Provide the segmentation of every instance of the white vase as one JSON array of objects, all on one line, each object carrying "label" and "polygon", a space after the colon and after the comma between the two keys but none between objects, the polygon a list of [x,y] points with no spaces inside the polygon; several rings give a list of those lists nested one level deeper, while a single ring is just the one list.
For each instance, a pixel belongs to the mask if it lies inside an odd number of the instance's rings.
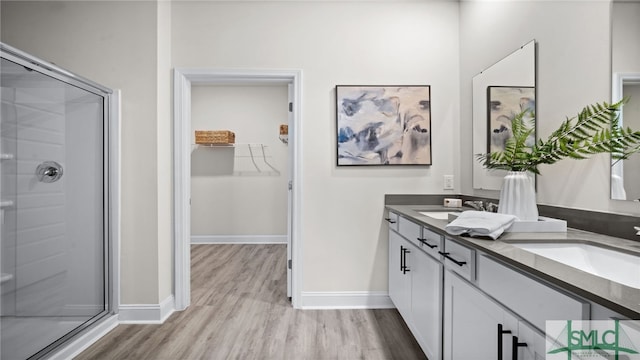
[{"label": "white vase", "polygon": [[516,215],[520,221],[538,221],[538,211],[536,201],[536,196],[533,181],[527,172],[511,171],[504,177],[500,195],[500,199],[498,209],[498,213]]}]

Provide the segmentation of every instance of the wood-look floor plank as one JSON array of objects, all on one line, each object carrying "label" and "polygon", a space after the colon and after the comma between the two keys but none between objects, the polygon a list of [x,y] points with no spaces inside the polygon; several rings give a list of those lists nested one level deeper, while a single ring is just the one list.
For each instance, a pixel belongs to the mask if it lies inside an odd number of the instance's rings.
[{"label": "wood-look floor plank", "polygon": [[104,360],[147,359],[151,360],[290,359],[294,360],[355,359],[426,359],[396,310],[297,310],[292,308],[286,296],[286,245],[193,245],[191,255],[192,268],[191,275],[191,306],[184,311],[174,313],[165,323],[158,325],[120,325],[78,356],[78,360]]}]

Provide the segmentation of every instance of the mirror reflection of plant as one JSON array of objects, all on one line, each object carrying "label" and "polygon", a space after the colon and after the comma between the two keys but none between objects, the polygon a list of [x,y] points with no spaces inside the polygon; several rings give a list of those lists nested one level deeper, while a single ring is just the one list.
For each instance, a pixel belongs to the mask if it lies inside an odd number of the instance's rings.
[{"label": "mirror reflection of plant", "polygon": [[624,99],[616,103],[610,104],[605,102],[588,105],[575,117],[566,119],[546,140],[540,139],[533,145],[527,144],[527,138],[534,133],[535,115],[532,110],[527,109],[515,115],[513,119],[511,128],[513,136],[506,141],[505,150],[476,155],[477,160],[484,163],[485,167],[489,169],[499,169],[511,171],[529,171],[539,175],[539,164],[552,164],[564,158],[585,159],[592,155],[602,153],[611,153],[613,158],[618,161],[626,159],[633,154],[640,151],[640,132],[629,128],[622,128],[619,124],[619,110],[628,99]]}]

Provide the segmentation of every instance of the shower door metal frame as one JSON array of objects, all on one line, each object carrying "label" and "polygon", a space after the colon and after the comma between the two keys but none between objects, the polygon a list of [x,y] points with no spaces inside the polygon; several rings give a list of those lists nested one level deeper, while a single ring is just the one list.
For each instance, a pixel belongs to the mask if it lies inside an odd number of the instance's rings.
[{"label": "shower door metal frame", "polygon": [[[83,348],[84,344],[73,344],[80,334],[85,334],[93,328],[97,328],[101,323],[110,318],[116,321],[119,305],[119,266],[120,212],[120,106],[119,91],[114,91],[108,88],[5,44],[0,43],[0,57],[8,60],[67,84],[80,88],[103,98],[103,202],[103,211],[104,291],[105,310],[48,346],[35,355],[36,357],[52,355],[55,357],[63,352],[74,352],[73,348],[65,351],[65,347],[76,348]],[[118,322],[114,321],[112,327]]]}]

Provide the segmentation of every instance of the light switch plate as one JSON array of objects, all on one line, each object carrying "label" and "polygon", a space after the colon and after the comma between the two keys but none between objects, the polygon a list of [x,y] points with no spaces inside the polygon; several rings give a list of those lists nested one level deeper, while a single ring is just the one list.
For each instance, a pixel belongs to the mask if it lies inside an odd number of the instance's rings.
[{"label": "light switch plate", "polygon": [[454,176],[452,175],[445,175],[443,176],[444,184],[443,189],[446,190],[453,190],[454,188]]}]

